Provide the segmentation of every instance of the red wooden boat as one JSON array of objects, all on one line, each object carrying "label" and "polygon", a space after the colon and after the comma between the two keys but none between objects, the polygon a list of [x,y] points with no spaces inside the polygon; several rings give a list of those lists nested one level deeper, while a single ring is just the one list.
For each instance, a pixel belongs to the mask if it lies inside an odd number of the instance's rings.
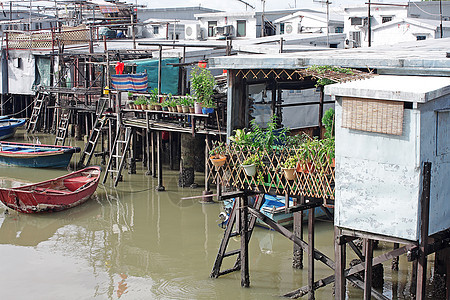
[{"label": "red wooden boat", "polygon": [[4,203],[7,207],[22,213],[34,213],[47,211],[52,212],[67,209],[78,205],[86,201],[95,191],[98,185],[101,171],[99,167],[90,167],[53,179],[34,184],[27,185],[15,188],[0,188],[0,201]]}]

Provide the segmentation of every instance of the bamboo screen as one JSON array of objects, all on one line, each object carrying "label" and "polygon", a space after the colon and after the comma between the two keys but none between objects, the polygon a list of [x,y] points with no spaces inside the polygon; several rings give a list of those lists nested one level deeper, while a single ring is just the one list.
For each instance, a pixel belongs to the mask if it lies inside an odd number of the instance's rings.
[{"label": "bamboo screen", "polygon": [[404,107],[403,102],[397,101],[389,101],[372,99],[352,98],[344,97],[342,103],[342,127],[346,128],[379,133],[397,135],[402,135],[403,123],[403,113]]}]

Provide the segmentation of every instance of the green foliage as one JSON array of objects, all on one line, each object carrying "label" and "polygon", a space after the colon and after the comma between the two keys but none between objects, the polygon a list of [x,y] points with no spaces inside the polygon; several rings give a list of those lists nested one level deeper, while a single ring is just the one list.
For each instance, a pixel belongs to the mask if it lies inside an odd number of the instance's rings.
[{"label": "green foliage", "polygon": [[146,105],[148,103],[148,99],[144,96],[142,95],[138,97],[134,103],[136,105]]},{"label": "green foliage", "polygon": [[325,134],[324,134],[326,138],[332,138],[334,137],[335,125],[335,112],[333,108],[329,108],[325,113],[322,119],[322,123],[324,126],[326,130]]},{"label": "green foliage", "polygon": [[231,136],[230,139],[233,143],[238,144],[236,145],[248,146],[252,144],[252,140],[253,134],[245,129],[237,129],[235,130],[234,131],[234,136]]},{"label": "green foliage", "polygon": [[132,98],[133,97],[133,93],[130,91],[129,90],[127,94],[128,98]]},{"label": "green foliage", "polygon": [[211,156],[216,155],[223,155],[226,151],[226,147],[225,143],[219,141],[215,143],[213,147],[209,152],[210,157]]},{"label": "green foliage", "polygon": [[256,153],[247,157],[242,163],[242,165],[250,165],[254,164],[258,166],[260,165],[261,161],[260,162],[260,157],[258,153]]},{"label": "green foliage", "polygon": [[303,144],[307,142],[310,138],[306,133],[302,133],[302,134],[291,135],[287,136],[286,141],[286,147],[289,148],[298,148]]},{"label": "green foliage", "polygon": [[215,83],[214,78],[210,71],[204,68],[195,67],[191,73],[191,86],[193,94],[197,97],[198,101],[203,103],[204,107],[215,107],[215,104],[212,99],[212,96],[214,92],[214,87]]},{"label": "green foliage", "polygon": [[[312,65],[314,66],[310,66],[307,70],[316,72],[319,74],[324,74],[327,72],[331,72],[345,74],[353,74],[353,70],[349,68],[344,68],[333,66],[326,65],[322,66]],[[331,84],[336,83],[336,81],[331,79],[317,77],[317,80],[316,87],[323,86]]]},{"label": "green foliage", "polygon": [[281,164],[282,169],[283,168],[290,169],[296,168],[298,160],[298,158],[294,156],[291,156],[287,158],[285,162]]},{"label": "green foliage", "polygon": [[150,103],[153,104],[159,103],[158,90],[157,88],[156,88],[152,90],[150,96]]},{"label": "green foliage", "polygon": [[251,121],[252,143],[254,147],[261,149],[271,149],[275,145],[283,145],[286,141],[287,134],[290,130],[286,128],[282,128],[278,129],[278,125],[276,121],[278,116],[273,115],[268,123],[265,129],[261,128],[256,122],[255,119]]}]

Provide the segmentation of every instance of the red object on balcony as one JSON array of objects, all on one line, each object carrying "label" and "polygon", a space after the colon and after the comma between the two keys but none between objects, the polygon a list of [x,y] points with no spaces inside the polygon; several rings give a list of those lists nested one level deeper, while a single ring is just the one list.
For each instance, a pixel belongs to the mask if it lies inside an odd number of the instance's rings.
[{"label": "red object on balcony", "polygon": [[207,62],[203,61],[199,61],[198,63],[198,67],[201,68],[206,68],[207,64]]},{"label": "red object on balcony", "polygon": [[124,67],[124,63],[122,62],[117,62],[116,67],[115,65],[116,74],[120,74],[119,75],[123,73]]}]

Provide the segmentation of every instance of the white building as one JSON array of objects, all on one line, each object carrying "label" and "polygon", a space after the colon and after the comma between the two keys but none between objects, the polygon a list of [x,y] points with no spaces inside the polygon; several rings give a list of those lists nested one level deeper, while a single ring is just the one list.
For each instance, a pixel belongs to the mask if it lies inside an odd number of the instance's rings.
[{"label": "white building", "polygon": [[[382,45],[395,44],[400,42],[421,40],[441,38],[440,29],[440,21],[423,19],[406,18],[404,19],[397,19],[372,27],[372,45]],[[443,37],[450,37],[450,21],[443,21]]]},{"label": "white building", "polygon": [[329,15],[329,19],[327,23],[327,14],[324,12],[304,9],[306,10],[301,10],[287,16],[278,19],[273,22],[276,27],[276,34],[281,34],[314,33],[327,33],[327,25],[328,23],[329,33],[342,33],[344,29],[344,22],[342,16],[334,15]]}]

